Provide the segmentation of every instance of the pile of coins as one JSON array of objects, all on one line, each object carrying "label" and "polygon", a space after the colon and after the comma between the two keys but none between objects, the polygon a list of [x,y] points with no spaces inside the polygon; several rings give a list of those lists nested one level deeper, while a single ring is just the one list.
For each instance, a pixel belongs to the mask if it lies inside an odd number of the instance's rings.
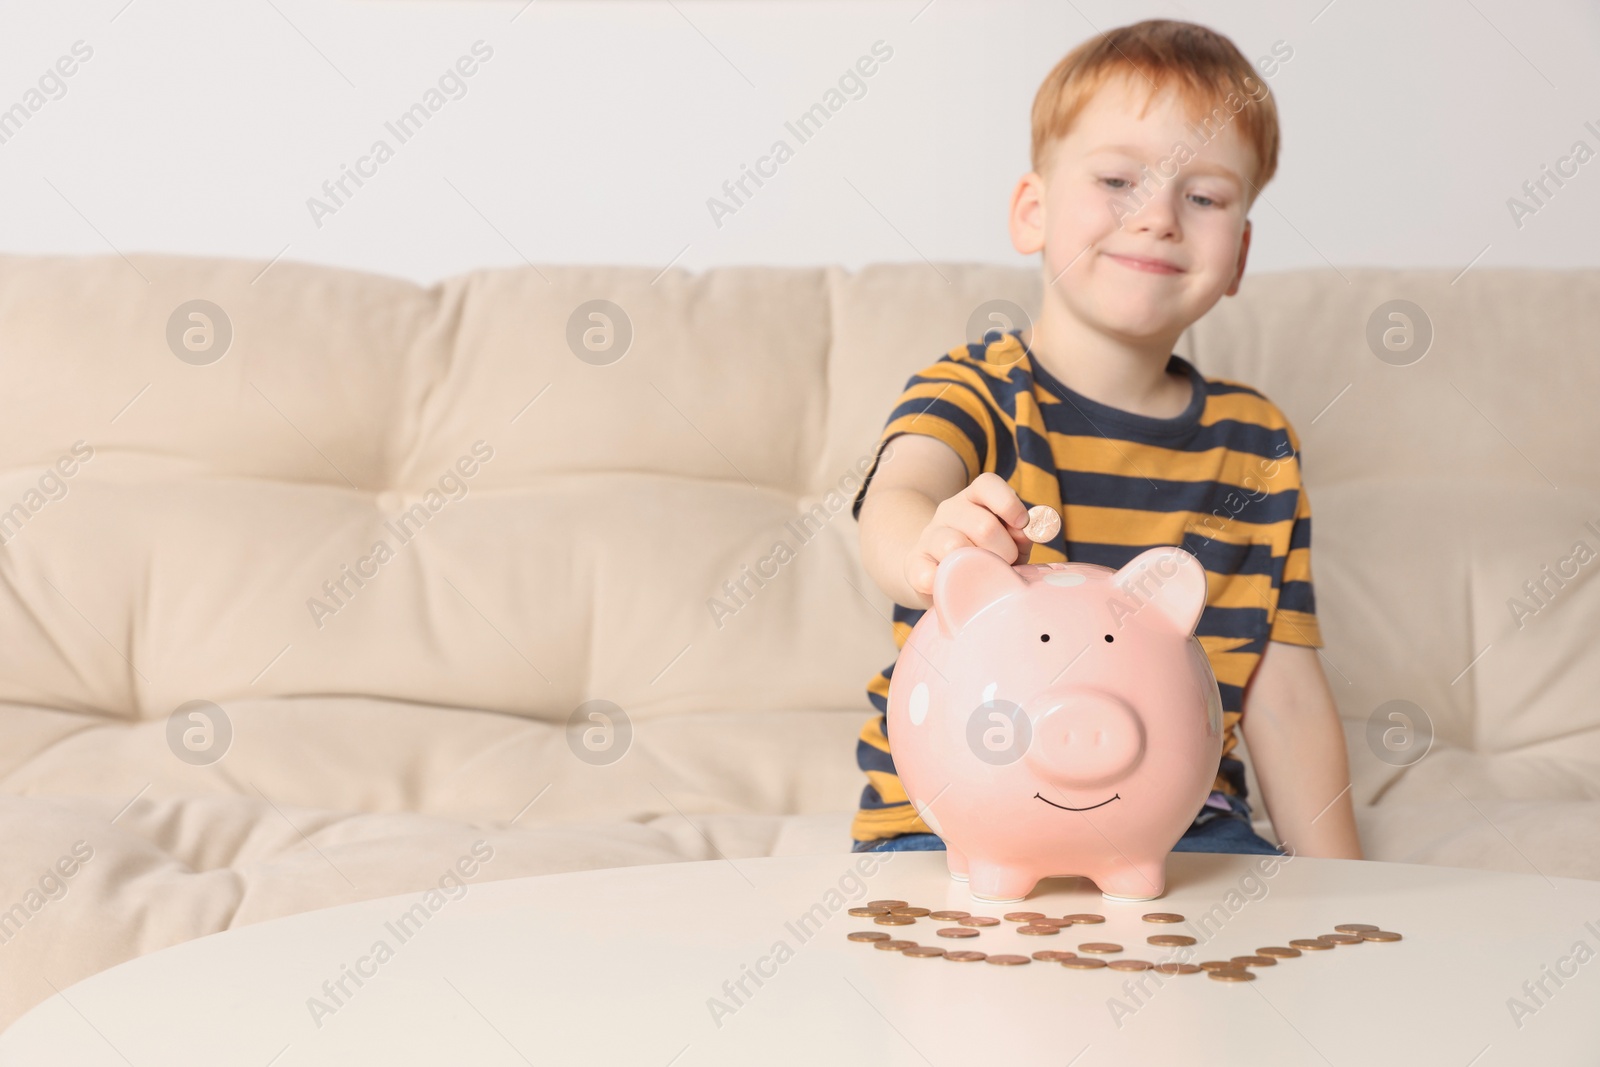
[{"label": "pile of coins", "polygon": [[[1078,944],[1078,952],[1044,949],[1028,955],[945,949],[875,931],[854,931],[847,934],[848,940],[873,944],[875,948],[915,958],[943,958],[958,962],[984,962],[1004,966],[1026,965],[1031,960],[1056,963],[1075,970],[1152,971],[1169,975],[1205,973],[1217,981],[1240,982],[1255,980],[1255,970],[1276,965],[1279,960],[1298,957],[1309,951],[1321,951],[1365,942],[1396,942],[1402,936],[1367,923],[1336,924],[1334,933],[1290,941],[1287,946],[1264,946],[1252,954],[1194,964],[1183,962],[1152,963],[1142,959],[1120,957],[1124,946],[1111,942],[1086,942]],[[910,926],[925,918],[955,924],[934,931],[941,939],[964,940],[980,936],[980,928],[1000,926],[1002,919],[958,910],[931,910],[900,900],[882,899],[849,909],[848,914],[884,926]],[[1003,920],[1015,924],[1016,933],[1031,936],[1054,936],[1070,926],[1103,924],[1105,916],[1093,913],[1072,913],[1056,919],[1034,911],[1014,911],[1003,914]],[[1156,947],[1183,947],[1197,944],[1195,937],[1182,934],[1152,934],[1145,941]],[[1183,914],[1155,911],[1142,916],[1143,921],[1155,924],[1171,924],[1185,921]]]}]

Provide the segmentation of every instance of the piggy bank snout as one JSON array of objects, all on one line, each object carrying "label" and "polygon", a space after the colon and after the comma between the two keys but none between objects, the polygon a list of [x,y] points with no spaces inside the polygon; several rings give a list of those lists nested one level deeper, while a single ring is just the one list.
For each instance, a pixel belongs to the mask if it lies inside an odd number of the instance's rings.
[{"label": "piggy bank snout", "polygon": [[1092,787],[1116,781],[1133,771],[1145,753],[1145,733],[1141,717],[1128,703],[1111,694],[1077,693],[1057,699],[1046,713],[1035,722],[1033,738],[1025,757],[1032,769],[1048,779],[1070,787]]}]

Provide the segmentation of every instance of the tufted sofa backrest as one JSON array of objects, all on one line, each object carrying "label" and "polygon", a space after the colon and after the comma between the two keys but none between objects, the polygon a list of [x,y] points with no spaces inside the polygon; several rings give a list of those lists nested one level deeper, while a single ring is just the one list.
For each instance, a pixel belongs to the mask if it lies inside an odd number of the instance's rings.
[{"label": "tufted sofa backrest", "polygon": [[[909,374],[965,339],[974,311],[996,299],[1037,310],[1041,285],[1035,269],[914,263],[865,269],[735,268],[706,271],[550,266],[472,272],[427,288],[390,278],[312,265],[152,255],[0,258],[0,442],[0,701],[139,721],[162,718],[186,701],[353,694],[564,721],[581,702],[603,696],[645,719],[694,711],[861,710],[866,679],[893,657],[886,600],[862,571],[849,503],[889,407]],[[1599,272],[1339,270],[1249,277],[1179,343],[1205,374],[1248,382],[1276,402],[1297,429],[1314,520],[1312,563],[1327,671],[1348,724],[1365,800],[1398,783],[1480,776],[1515,794],[1595,795],[1600,753],[1599,585],[1577,545],[1600,547]],[[1404,768],[1361,749],[1374,710],[1398,698],[1421,707],[1446,758]]]}]

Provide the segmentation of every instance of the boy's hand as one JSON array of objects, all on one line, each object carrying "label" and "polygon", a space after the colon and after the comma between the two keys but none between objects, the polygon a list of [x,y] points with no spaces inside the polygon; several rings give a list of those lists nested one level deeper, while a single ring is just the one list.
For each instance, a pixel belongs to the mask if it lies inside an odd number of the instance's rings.
[{"label": "boy's hand", "polygon": [[983,472],[960,492],[938,504],[933,517],[906,558],[904,572],[907,582],[915,592],[930,599],[938,562],[958,548],[973,546],[987,549],[1009,564],[1015,564],[1032,542],[1024,531],[1029,519],[1028,510],[1009,484],[993,472]]}]

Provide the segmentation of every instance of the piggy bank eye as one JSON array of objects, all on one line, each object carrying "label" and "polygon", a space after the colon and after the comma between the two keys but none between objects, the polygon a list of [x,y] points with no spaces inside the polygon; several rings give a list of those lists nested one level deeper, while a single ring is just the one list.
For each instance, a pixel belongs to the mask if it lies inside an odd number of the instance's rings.
[{"label": "piggy bank eye", "polygon": [[1050,640],[1050,636],[1047,634],[1042,634],[1040,638],[1041,642],[1047,642]]},{"label": "piggy bank eye", "polygon": [[1109,643],[1114,641],[1114,637],[1110,634],[1105,634],[1105,641]]}]

